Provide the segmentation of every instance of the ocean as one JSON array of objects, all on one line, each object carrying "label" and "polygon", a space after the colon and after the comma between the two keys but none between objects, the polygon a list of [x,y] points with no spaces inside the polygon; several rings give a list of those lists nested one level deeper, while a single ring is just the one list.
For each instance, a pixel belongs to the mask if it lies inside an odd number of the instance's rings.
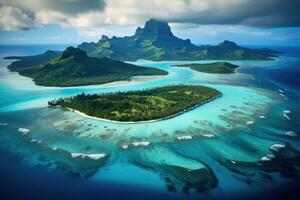
[{"label": "ocean", "polygon": [[[118,85],[104,85],[64,88],[36,86],[32,80],[8,71],[6,67],[11,61],[2,59],[6,56],[39,54],[47,50],[62,50],[68,45],[1,45],[0,50],[0,173],[1,199],[251,199],[289,199],[299,196],[300,132],[299,82],[300,48],[292,47],[273,47],[282,54],[270,61],[229,61],[240,66],[235,74],[227,75],[204,74],[185,68],[172,67],[176,64],[182,64],[191,62],[168,61],[156,62],[141,60],[131,63],[143,66],[155,67],[169,71],[169,75],[161,79]],[[55,98],[67,97],[82,93],[100,93],[120,91],[137,90],[159,86],[182,83],[186,84],[211,86],[222,92],[222,97],[186,113],[170,119],[152,123],[130,124],[122,124],[86,118],[75,113],[47,107],[47,102]],[[71,156],[75,153],[88,154],[105,154],[106,158],[98,160]],[[148,146],[133,145],[145,141],[149,142]],[[192,140],[178,140],[183,136],[191,136]],[[26,135],[18,128],[24,128],[30,130]],[[192,61],[202,63],[216,61]],[[195,184],[193,177],[199,181]]]}]

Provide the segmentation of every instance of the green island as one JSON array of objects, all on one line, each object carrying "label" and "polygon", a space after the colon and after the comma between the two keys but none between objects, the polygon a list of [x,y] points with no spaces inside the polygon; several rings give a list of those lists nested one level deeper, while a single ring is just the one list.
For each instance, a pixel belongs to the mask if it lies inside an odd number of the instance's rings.
[{"label": "green island", "polygon": [[135,122],[170,118],[192,109],[200,105],[210,101],[220,96],[222,94],[217,90],[209,87],[203,86],[177,85],[160,87],[139,91],[122,92],[102,94],[85,94],[83,93],[73,97],[63,99],[63,98],[47,102],[49,106],[58,106],[78,111],[89,116],[116,121],[127,122]]},{"label": "green island", "polygon": [[144,76],[163,75],[167,75],[168,72],[155,68],[149,67],[143,67],[114,60],[107,58],[96,58],[87,56],[86,53],[78,48],[68,47],[65,51],[61,52],[55,51],[47,51],[43,54],[40,55],[17,57],[18,56],[6,57],[6,59],[19,59],[11,63],[8,67],[10,71],[18,72],[20,74],[32,78],[37,85],[48,86],[57,86],[62,87],[75,86],[99,84],[123,80],[130,80],[134,76]]},{"label": "green island", "polygon": [[85,42],[77,46],[82,50],[86,51],[89,56],[102,58],[103,57],[107,57],[118,60],[133,61],[140,59],[159,61],[166,61],[170,60],[175,61],[184,60],[188,61],[195,60],[265,60],[273,59],[270,57],[275,57],[278,52],[268,49],[252,49],[240,46],[231,41],[226,40],[216,45],[196,45],[192,43],[190,39],[182,39],[177,37],[172,33],[171,28],[167,22],[154,19],[150,19],[145,24],[143,28],[138,27],[134,35],[130,36],[120,37],[113,36],[111,39],[104,35],[102,37],[98,42]]},{"label": "green island", "polygon": [[176,67],[188,67],[196,71],[202,72],[205,73],[222,74],[229,74],[234,73],[236,68],[238,68],[238,66],[230,63],[228,62],[216,62],[214,63],[210,63],[200,64],[196,63],[179,65],[173,65]]}]

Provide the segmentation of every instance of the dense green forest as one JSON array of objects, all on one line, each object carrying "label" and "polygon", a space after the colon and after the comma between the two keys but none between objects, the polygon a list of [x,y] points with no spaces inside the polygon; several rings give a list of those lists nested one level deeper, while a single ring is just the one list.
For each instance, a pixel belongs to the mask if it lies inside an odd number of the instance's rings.
[{"label": "dense green forest", "polygon": [[12,71],[16,71],[25,76],[31,77],[37,85],[50,86],[58,86],[62,87],[86,85],[101,84],[114,81],[125,80],[130,80],[132,76],[147,75],[166,75],[168,72],[155,68],[149,67],[143,67],[114,60],[107,58],[96,58],[87,56],[85,52],[77,48],[72,47],[68,47],[65,51],[61,52],[52,51],[48,51],[43,54],[35,56],[15,57],[7,57],[7,59],[19,59],[7,67]]},{"label": "dense green forest", "polygon": [[122,92],[103,94],[85,94],[83,93],[70,98],[54,100],[48,102],[50,106],[59,106],[77,110],[91,116],[118,121],[140,121],[158,119],[173,116],[187,109],[191,109],[194,106],[204,103],[220,95],[222,93],[215,89],[203,86],[197,86],[177,85],[175,86],[169,86],[161,87],[139,91]]},{"label": "dense green forest", "polygon": [[238,66],[227,62],[216,62],[214,63],[210,63],[200,64],[196,63],[179,65],[175,65],[173,66],[180,67],[189,67],[194,70],[197,71],[205,73],[223,74],[227,74],[234,73],[236,68],[238,68]]}]

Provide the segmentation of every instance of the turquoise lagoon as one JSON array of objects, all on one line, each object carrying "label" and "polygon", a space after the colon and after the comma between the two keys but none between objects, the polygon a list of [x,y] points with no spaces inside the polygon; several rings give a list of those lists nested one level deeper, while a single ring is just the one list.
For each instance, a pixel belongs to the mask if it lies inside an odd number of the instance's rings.
[{"label": "turquoise lagoon", "polygon": [[[83,180],[96,184],[121,185],[175,198],[217,198],[223,195],[257,193],[271,187],[280,187],[296,179],[287,177],[298,175],[299,155],[299,135],[292,136],[285,133],[292,131],[299,134],[300,126],[299,92],[295,89],[267,79],[260,73],[260,69],[280,69],[300,62],[299,58],[285,55],[270,61],[236,61],[232,62],[241,66],[234,75],[219,75],[205,74],[185,68],[172,67],[176,64],[183,64],[188,62],[155,62],[140,60],[133,64],[155,67],[169,71],[169,75],[153,81],[124,83],[120,85],[103,85],[63,88],[36,86],[30,79],[8,71],[6,66],[10,63],[2,59],[0,71],[0,89],[1,93],[0,106],[0,147],[17,159],[20,165],[35,167],[69,177],[74,181]],[[176,117],[166,120],[148,123],[125,124],[87,118],[70,111],[48,108],[47,101],[55,98],[72,96],[81,93],[103,93],[116,91],[139,90],[159,86],[181,83],[210,86],[222,92],[222,97]],[[25,128],[30,130],[28,134],[20,133],[19,128]],[[86,155],[106,155],[98,159]],[[34,52],[27,51],[27,54],[41,52],[43,51],[37,48]],[[82,156],[73,156],[78,153]]]}]

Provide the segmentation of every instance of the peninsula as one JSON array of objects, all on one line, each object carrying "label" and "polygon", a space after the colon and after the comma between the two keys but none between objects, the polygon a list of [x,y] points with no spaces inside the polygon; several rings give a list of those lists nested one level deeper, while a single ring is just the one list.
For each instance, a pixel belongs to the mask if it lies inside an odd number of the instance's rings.
[{"label": "peninsula", "polygon": [[139,91],[120,92],[104,94],[85,94],[83,93],[73,97],[55,100],[48,102],[49,106],[59,106],[84,113],[86,115],[103,119],[124,122],[135,122],[170,118],[201,105],[220,96],[222,94],[217,90],[209,87],[201,86],[177,85],[169,86],[161,87]]},{"label": "peninsula", "polygon": [[143,67],[114,60],[107,58],[96,58],[87,56],[85,52],[77,48],[72,47],[68,47],[65,51],[61,52],[55,51],[47,51],[43,54],[34,56],[15,57],[8,57],[5,59],[20,59],[14,62],[7,67],[12,71],[18,72],[22,75],[32,78],[37,85],[48,86],[57,86],[61,87],[100,84],[116,81],[129,80],[134,76],[168,75],[168,72],[156,68],[148,67]]},{"label": "peninsula", "polygon": [[213,63],[206,63],[202,64],[196,63],[188,64],[176,65],[173,66],[177,67],[188,67],[196,71],[202,72],[204,73],[223,74],[228,74],[235,73],[235,69],[239,67],[238,66],[230,63],[228,62],[217,62]]}]

